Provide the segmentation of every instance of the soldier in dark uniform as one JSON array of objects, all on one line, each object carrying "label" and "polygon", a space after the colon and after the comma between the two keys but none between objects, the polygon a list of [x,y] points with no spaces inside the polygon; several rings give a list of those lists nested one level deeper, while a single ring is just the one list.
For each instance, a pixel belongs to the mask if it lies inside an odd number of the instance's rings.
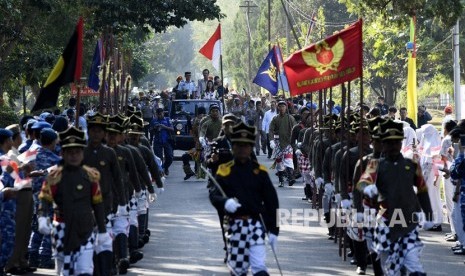
[{"label": "soldier in dark uniform", "polygon": [[[124,139],[122,134],[125,129],[124,125],[125,119],[118,115],[109,116],[107,130],[107,145],[113,149],[116,153],[118,162],[122,171],[124,192],[125,192],[125,196],[128,200],[135,196],[136,193],[141,194],[141,188],[134,159],[130,150],[120,144]],[[114,217],[113,224],[114,246],[116,260],[119,274],[126,274],[129,266],[128,253],[128,244],[129,214],[129,202],[127,202],[127,210],[123,210]]]},{"label": "soldier in dark uniform", "polygon": [[[373,153],[364,156],[362,160],[357,161],[354,171],[353,181],[356,185],[353,190],[353,206],[357,212],[357,223],[364,222],[359,220],[362,217],[366,207],[370,208],[374,208],[370,201],[364,200],[364,196],[363,192],[366,185],[375,184],[374,182],[370,183],[366,183],[367,177],[366,179],[367,174],[372,180],[376,179],[377,168],[382,152],[382,146],[379,133],[379,125],[387,121],[379,116],[368,120],[368,125],[372,140]],[[383,273],[379,259],[373,247],[373,228],[363,227],[363,236],[370,254],[371,259],[375,276],[381,276]],[[361,181],[362,171],[364,176],[364,181]],[[356,230],[358,233],[361,229],[357,228]]]},{"label": "soldier in dark uniform", "polygon": [[[129,119],[128,141],[131,145],[137,147],[144,159],[147,168],[151,176],[152,180],[156,185],[158,189],[158,193],[162,193],[164,190],[161,178],[161,172],[155,161],[155,155],[150,149],[140,143],[140,139],[143,134],[143,119],[133,114]],[[147,187],[148,196],[143,190],[141,200],[138,204],[139,216],[138,214],[139,226],[139,235],[146,244],[149,240],[150,233],[148,230],[148,203],[153,202],[156,198],[155,191],[153,185]],[[145,198],[145,205],[143,202]]]},{"label": "soldier in dark uniform", "polygon": [[[112,246],[112,240],[105,226],[104,205],[99,183],[100,175],[97,170],[82,164],[84,158],[83,149],[86,145],[85,133],[77,128],[72,127],[60,134],[63,158],[63,164],[51,171],[43,185],[39,197],[41,201],[39,209],[39,231],[44,234],[52,233],[57,275],[93,275],[93,256],[95,239],[99,251]],[[54,209],[53,227],[48,216],[53,203]],[[95,223],[99,232],[96,237],[94,230]]]},{"label": "soldier in dark uniform", "polygon": [[218,187],[214,187],[210,194],[210,200],[217,210],[225,210],[229,218],[228,241],[228,266],[232,271],[234,275],[246,275],[250,266],[254,275],[268,275],[265,263],[266,250],[265,245],[265,234],[268,230],[269,242],[275,250],[279,231],[276,219],[276,211],[279,207],[277,194],[265,167],[253,161],[250,157],[255,143],[255,128],[241,122],[233,127],[231,138],[234,160],[220,165],[217,171],[216,179],[226,195],[225,197]]},{"label": "soldier in dark uniform", "polygon": [[421,214],[427,216],[422,226],[426,230],[433,226],[432,217],[432,210],[426,184],[423,178],[420,166],[417,162],[403,157],[401,153],[402,141],[404,139],[403,124],[388,120],[380,126],[380,135],[383,147],[384,158],[379,159],[375,185],[368,185],[364,190],[364,194],[370,198],[377,198],[379,209],[374,238],[374,247],[380,258],[385,275],[397,275],[403,266],[409,271],[410,275],[426,275],[420,260],[420,255],[423,245],[419,237],[418,231]]},{"label": "soldier in dark uniform", "polygon": [[[100,184],[102,193],[105,215],[107,219],[107,231],[111,232],[113,216],[117,213],[124,213],[127,201],[123,187],[121,170],[118,163],[115,151],[102,143],[106,133],[107,117],[98,112],[92,116],[88,116],[87,120],[89,141],[87,147],[84,148],[84,157],[83,164],[95,168],[99,171],[101,177]],[[101,276],[110,275],[113,264],[113,258],[112,247],[109,250],[97,251],[97,258],[96,269]]]},{"label": "soldier in dark uniform", "polygon": [[141,196],[148,194],[147,190],[149,186],[153,190],[153,187],[147,167],[139,148],[132,145],[127,142],[127,131],[130,127],[129,118],[124,118],[124,125],[125,131],[122,135],[122,140],[119,144],[129,149],[133,157],[136,167],[141,190],[140,192],[135,192],[134,196],[130,198],[129,221],[130,224],[128,240],[130,256],[129,260],[131,264],[135,263],[143,258],[143,254],[141,251],[137,250],[145,245],[143,238],[139,239],[138,206],[139,202],[145,206],[146,202],[146,196]]},{"label": "soldier in dark uniform", "polygon": [[[371,138],[366,120],[362,119],[354,122],[353,121],[351,130],[356,134],[356,139],[358,143],[355,147],[351,148],[346,152],[343,155],[341,162],[340,176],[341,198],[341,207],[348,210],[351,206],[352,194],[352,190],[355,184],[353,183],[354,169],[357,162],[360,158],[372,152],[370,146]],[[367,251],[366,243],[358,238],[356,239],[352,236],[352,241],[354,252],[355,261],[357,264],[357,273],[361,275],[365,274],[367,263],[366,261]]]},{"label": "soldier in dark uniform", "polygon": [[[218,168],[221,164],[225,164],[233,159],[232,151],[231,136],[232,126],[236,124],[239,120],[235,115],[231,114],[227,114],[223,116],[222,121],[223,126],[222,131],[225,134],[214,139],[211,145],[213,149],[211,155],[209,155],[206,161],[206,165],[211,171],[213,176],[216,176],[216,172]],[[224,250],[226,251],[226,240],[224,228],[223,224],[224,214],[224,210],[220,209],[217,209],[224,243]],[[208,186],[210,190],[215,186],[209,178],[208,182]],[[226,252],[225,263],[226,262],[227,254]]]}]

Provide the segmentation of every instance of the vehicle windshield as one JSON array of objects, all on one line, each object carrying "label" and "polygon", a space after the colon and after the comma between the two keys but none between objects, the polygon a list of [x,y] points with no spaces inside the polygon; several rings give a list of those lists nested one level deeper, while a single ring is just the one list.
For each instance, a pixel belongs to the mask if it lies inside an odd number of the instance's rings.
[{"label": "vehicle windshield", "polygon": [[[173,104],[170,115],[171,119],[187,119],[186,116],[190,116],[191,118],[195,117],[198,108],[202,106],[206,109],[207,113],[211,104],[215,103],[219,104],[219,102],[207,101],[174,101]],[[221,106],[220,104],[220,108],[222,110]],[[222,112],[220,109],[221,114]]]}]

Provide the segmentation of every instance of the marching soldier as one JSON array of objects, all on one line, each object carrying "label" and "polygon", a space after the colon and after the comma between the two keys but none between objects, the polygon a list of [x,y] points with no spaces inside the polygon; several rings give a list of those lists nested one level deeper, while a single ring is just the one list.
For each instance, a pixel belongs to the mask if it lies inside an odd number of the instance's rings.
[{"label": "marching soldier", "polygon": [[[95,168],[99,171],[101,177],[100,184],[103,199],[104,213],[107,219],[107,231],[111,233],[112,224],[112,220],[115,215],[127,215],[126,205],[127,200],[123,191],[122,174],[117,159],[115,151],[102,143],[106,133],[107,121],[107,117],[98,112],[92,116],[88,116],[87,120],[88,126],[88,133],[89,139],[87,147],[84,148],[84,157],[83,164]],[[112,247],[108,248],[96,248],[97,258],[96,271],[101,275],[111,275],[111,271],[113,266],[113,256]]]},{"label": "marching soldier", "polygon": [[[367,214],[364,210],[377,207],[368,200],[364,200],[363,190],[367,185],[376,184],[372,181],[376,179],[377,169],[382,152],[382,144],[380,139],[379,130],[380,129],[379,125],[387,121],[379,116],[372,119],[368,120],[368,125],[372,140],[373,153],[364,156],[362,160],[357,161],[354,171],[353,183],[356,184],[353,191],[353,206],[357,212],[356,219],[358,224],[359,223],[364,221],[359,218],[363,217],[363,213]],[[379,259],[373,247],[373,227],[368,227],[365,223],[363,230],[363,238],[366,242],[367,247],[369,251],[375,276],[382,276],[383,273]],[[361,230],[357,226],[356,230],[357,232]],[[366,180],[371,179],[371,182]]]},{"label": "marching soldier", "polygon": [[[144,134],[143,129],[144,124],[142,118],[136,115],[132,115],[129,119],[128,124],[129,124],[128,137],[129,144],[138,148],[146,164],[146,168],[150,173],[152,181],[156,183],[158,194],[161,194],[164,190],[161,178],[162,175],[160,170],[155,161],[155,155],[149,148],[141,144],[141,138]],[[152,184],[149,184],[146,191],[142,190],[142,195],[138,203],[138,207],[139,235],[145,243],[148,243],[150,234],[148,227],[148,203],[155,201],[156,197],[155,190]]]},{"label": "marching soldier", "polygon": [[[217,169],[221,164],[225,164],[233,159],[231,143],[231,138],[232,126],[236,124],[240,120],[232,114],[225,114],[222,119],[222,132],[225,134],[214,139],[211,146],[213,148],[211,153],[208,157],[206,161],[206,165],[211,171],[213,176],[216,176]],[[223,223],[224,215],[224,210],[220,209],[217,209],[224,243],[224,250],[226,251],[227,247],[226,240],[225,231]],[[214,185],[209,178],[208,183],[211,192]],[[227,253],[224,261],[226,262],[227,258]]]},{"label": "marching soldier", "polygon": [[279,187],[284,187],[284,177],[286,173],[289,180],[289,186],[291,186],[295,183],[293,159],[293,150],[291,144],[291,137],[292,129],[296,123],[295,119],[287,111],[287,105],[285,101],[280,101],[278,104],[278,113],[272,120],[269,127],[269,131],[270,143],[274,149],[273,154],[275,158],[279,181]]},{"label": "marching soldier", "polygon": [[396,275],[403,265],[409,271],[410,275],[426,275],[420,260],[420,255],[423,244],[419,238],[418,228],[420,220],[419,216],[423,210],[426,220],[423,224],[424,229],[432,227],[432,211],[427,190],[419,164],[412,160],[404,158],[401,152],[402,140],[404,139],[403,124],[390,120],[380,125],[380,135],[385,157],[380,159],[377,171],[375,185],[368,185],[364,190],[364,194],[370,198],[377,198],[379,209],[377,223],[374,238],[374,247],[380,258],[385,275]]},{"label": "marching soldier", "polygon": [[[112,240],[105,226],[104,204],[99,183],[100,175],[98,171],[82,164],[84,157],[83,147],[86,147],[85,133],[74,126],[60,134],[63,159],[63,164],[51,171],[43,185],[39,197],[41,201],[39,209],[39,231],[44,234],[52,233],[54,254],[56,258],[56,267],[57,275],[92,275],[94,267],[93,263],[94,243],[96,239],[96,251],[103,251],[112,247]],[[53,203],[54,209],[53,227],[48,217]],[[97,237],[93,229],[96,223],[98,231]]]},{"label": "marching soldier", "polygon": [[[341,207],[346,210],[351,208],[352,190],[354,186],[353,179],[355,165],[360,158],[372,152],[370,145],[371,139],[366,120],[361,119],[352,123],[351,131],[355,133],[357,140],[359,144],[345,152],[342,157],[340,171]],[[360,276],[365,274],[367,264],[366,259],[367,252],[366,243],[360,240],[359,237],[349,236],[352,239],[354,252],[355,261],[357,264],[357,272]]]},{"label": "marching soldier", "polygon": [[276,211],[279,207],[278,198],[274,187],[268,175],[266,168],[251,159],[251,155],[255,144],[255,128],[241,122],[233,127],[231,138],[233,154],[233,160],[218,167],[216,178],[220,187],[214,187],[210,194],[210,200],[217,210],[224,210],[228,218],[228,266],[234,275],[246,275],[250,266],[254,275],[269,275],[265,263],[266,252],[265,243],[265,235],[268,234],[270,244],[275,251],[279,230],[276,219]]},{"label": "marching soldier", "polygon": [[[122,177],[125,196],[128,200],[135,196],[135,194],[141,194],[141,190],[140,183],[134,159],[130,150],[120,144],[124,139],[122,134],[125,129],[124,124],[126,120],[118,115],[109,116],[107,130],[107,145],[115,151],[119,165],[122,171]],[[129,266],[128,252],[128,243],[129,215],[129,202],[127,202],[127,212],[121,213],[113,219],[113,229],[114,241],[115,257],[119,274],[126,274]]]}]

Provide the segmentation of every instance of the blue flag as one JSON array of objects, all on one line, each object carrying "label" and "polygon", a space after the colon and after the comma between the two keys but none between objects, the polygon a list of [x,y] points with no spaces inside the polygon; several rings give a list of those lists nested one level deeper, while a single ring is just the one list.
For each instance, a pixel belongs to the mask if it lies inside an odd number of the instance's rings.
[{"label": "blue flag", "polygon": [[258,70],[257,75],[252,82],[260,86],[269,91],[272,95],[276,95],[278,91],[278,81],[277,77],[278,77],[277,59],[275,51],[275,47],[274,45],[268,54]]},{"label": "blue flag", "polygon": [[284,71],[283,64],[282,54],[279,45],[278,46],[274,46],[276,58],[277,58],[278,72],[278,92],[283,91],[283,93],[285,92],[289,92],[289,87],[286,75]]},{"label": "blue flag", "polygon": [[97,92],[99,91],[100,83],[99,74],[102,61],[102,44],[100,38],[97,42],[95,50],[93,57],[92,63],[88,80],[88,87],[92,89]]}]

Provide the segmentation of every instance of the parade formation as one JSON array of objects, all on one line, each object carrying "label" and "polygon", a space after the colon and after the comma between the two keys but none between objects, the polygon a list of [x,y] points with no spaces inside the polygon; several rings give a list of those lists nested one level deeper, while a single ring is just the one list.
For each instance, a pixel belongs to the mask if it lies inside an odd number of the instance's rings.
[{"label": "parade formation", "polygon": [[[131,56],[121,49],[123,39],[117,27],[109,27],[97,44],[88,80],[81,78],[83,64],[84,18],[80,17],[72,35],[46,81],[37,89],[33,105],[27,106],[25,93],[22,114],[13,122],[0,122],[0,276],[34,274],[44,271],[58,275],[122,275],[136,273],[138,264],[153,262],[154,255],[144,247],[151,241],[163,241],[173,248],[179,239],[165,240],[165,233],[150,226],[156,225],[164,192],[179,183],[188,193],[194,182],[202,183],[203,199],[209,205],[199,212],[189,209],[189,204],[198,204],[198,198],[185,202],[176,197],[184,213],[168,212],[161,214],[175,221],[174,229],[188,226],[193,232],[197,226],[188,220],[183,226],[182,220],[213,213],[213,223],[201,225],[202,231],[212,230],[217,246],[208,253],[222,251],[222,256],[188,256],[201,260],[213,257],[231,275],[291,275],[279,262],[284,257],[277,248],[290,243],[293,227],[301,226],[296,211],[288,206],[290,201],[302,206],[304,226],[311,214],[326,235],[316,235],[301,244],[323,240],[339,254],[331,262],[347,261],[347,275],[421,276],[436,272],[427,270],[429,260],[422,258],[426,234],[435,235],[449,229],[443,240],[451,243],[452,255],[465,255],[465,119],[460,118],[460,97],[437,108],[443,112],[442,119],[418,100],[416,66],[416,9],[408,12],[410,23],[410,40],[407,44],[408,74],[402,102],[387,101],[383,95],[373,96],[364,78],[364,57],[373,50],[364,47],[365,23],[361,13],[330,35],[320,35],[320,41],[302,46],[296,36],[297,50],[290,50],[285,60],[279,42],[273,43],[269,37],[268,53],[252,79],[250,61],[248,73],[249,83],[232,85],[223,75],[222,24],[211,24],[211,36],[198,52],[212,63],[213,68],[171,73],[171,88],[133,86]],[[189,20],[222,19],[223,15],[212,5],[215,14],[190,17],[164,23],[143,19],[143,25],[159,32],[172,25],[183,26]],[[281,3],[286,16],[295,3]],[[216,273],[191,270],[188,275],[211,275]],[[305,41],[317,21],[312,18]],[[197,2],[194,11],[202,10]],[[91,97],[83,100],[88,90]],[[247,9],[254,8],[247,0]],[[454,275],[463,275],[463,268]]]}]

